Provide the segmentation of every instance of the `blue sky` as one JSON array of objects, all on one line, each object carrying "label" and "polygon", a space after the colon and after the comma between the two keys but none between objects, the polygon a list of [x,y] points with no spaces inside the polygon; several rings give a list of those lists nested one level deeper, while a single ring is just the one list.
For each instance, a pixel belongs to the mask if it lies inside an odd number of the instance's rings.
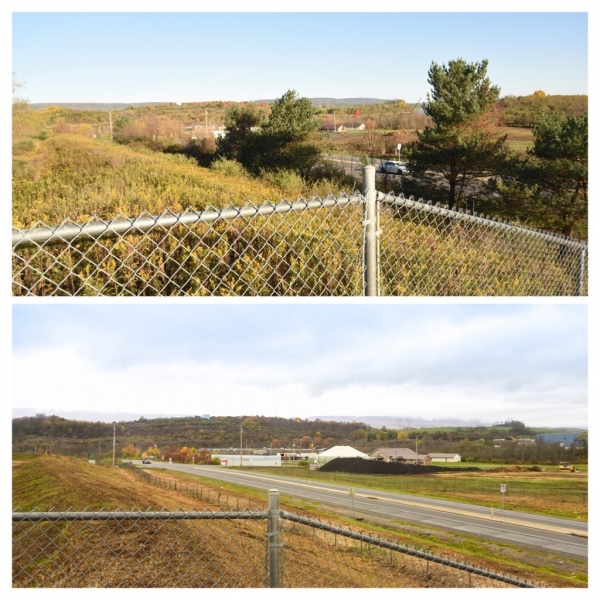
[{"label": "blue sky", "polygon": [[[35,12],[16,12],[12,20],[12,69],[26,85],[19,94],[32,102],[142,102],[163,101],[250,100],[279,97],[288,89],[295,89],[303,96],[400,98],[412,103],[425,98],[429,90],[427,72],[433,60],[440,64],[461,57],[470,62],[489,59],[488,73],[493,83],[500,86],[502,95],[527,95],[541,89],[549,94],[587,94],[588,15],[584,12],[394,12],[397,3],[384,2],[366,6],[388,12],[301,12],[289,13],[257,12],[167,12],[157,13],[107,12],[103,13],[43,12],[45,3],[13,2],[15,12],[32,5]],[[207,6],[215,10],[215,3],[162,3],[142,4],[163,11]],[[492,9],[497,6],[527,10],[537,3],[525,1],[486,4]],[[274,6],[315,7],[315,3],[257,3],[251,5],[264,11]],[[102,10],[139,8],[140,2],[103,3]],[[64,6],[66,10],[78,10],[81,4],[49,2],[48,6]],[[557,4],[576,11],[587,3]],[[351,2],[341,5],[355,11],[366,5]],[[223,1],[218,7],[222,9],[245,5]],[[327,10],[340,5],[325,2],[318,5]],[[555,10],[557,2],[546,2],[547,10]],[[434,2],[431,6],[443,7],[449,3]]]},{"label": "blue sky", "polygon": [[217,415],[263,414],[268,416],[369,415],[433,418],[442,417],[492,422],[512,417],[537,426],[587,426],[587,306],[580,304],[356,304],[233,303],[95,304],[20,304],[13,307],[13,380],[16,384],[12,409],[24,408],[48,414],[75,410],[116,411],[148,416],[161,413],[176,415],[212,414]]}]

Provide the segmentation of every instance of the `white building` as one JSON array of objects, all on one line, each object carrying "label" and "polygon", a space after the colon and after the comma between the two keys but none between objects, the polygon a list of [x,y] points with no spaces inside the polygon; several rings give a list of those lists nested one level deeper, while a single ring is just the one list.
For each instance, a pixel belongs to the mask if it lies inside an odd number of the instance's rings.
[{"label": "white building", "polygon": [[431,462],[461,462],[461,454],[441,453],[428,453]]},{"label": "white building", "polygon": [[281,457],[279,454],[273,455],[244,455],[240,456],[239,454],[235,455],[231,455],[211,455],[214,457],[218,457],[221,463],[221,466],[240,466],[240,458],[242,459],[242,467],[281,467]]},{"label": "white building", "polygon": [[317,462],[321,465],[326,463],[336,458],[354,458],[359,457],[364,459],[368,459],[368,455],[349,446],[335,446],[318,454],[316,458]]}]

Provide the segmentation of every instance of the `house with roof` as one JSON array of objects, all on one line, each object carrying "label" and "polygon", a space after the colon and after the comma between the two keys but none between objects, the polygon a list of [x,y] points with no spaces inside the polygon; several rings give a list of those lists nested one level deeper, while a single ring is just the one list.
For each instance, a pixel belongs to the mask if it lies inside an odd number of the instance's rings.
[{"label": "house with roof", "polygon": [[399,462],[409,464],[427,463],[427,455],[420,454],[418,455],[412,450],[408,448],[379,448],[367,455],[373,460],[378,460],[386,462]]}]

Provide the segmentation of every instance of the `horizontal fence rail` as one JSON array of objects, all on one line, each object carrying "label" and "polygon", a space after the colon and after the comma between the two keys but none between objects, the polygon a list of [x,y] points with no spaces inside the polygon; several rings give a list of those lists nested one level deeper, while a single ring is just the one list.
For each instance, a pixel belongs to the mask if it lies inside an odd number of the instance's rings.
[{"label": "horizontal fence rail", "polygon": [[269,490],[269,510],[239,511],[210,510],[174,511],[105,510],[95,511],[14,511],[12,515],[13,529],[13,587],[381,587],[537,587],[530,582],[462,563],[361,532],[280,510],[278,490]]},{"label": "horizontal fence rail", "polygon": [[12,243],[13,295],[188,296],[208,295],[295,296],[358,296],[363,295],[410,296],[587,296],[588,244],[569,238],[519,226],[504,221],[375,191],[374,167],[364,167],[362,193],[238,207],[214,208],[156,215],[143,214],[134,218],[118,217],[108,221],[93,219],[86,223],[68,222],[52,227],[43,224],[27,229],[13,229]]},{"label": "horizontal fence rail", "polygon": [[[430,571],[430,565],[439,565],[467,573],[470,577],[474,575],[515,587],[524,588],[536,588],[531,582],[480,568],[448,558],[406,546],[374,536],[307,517],[283,511],[280,512],[282,520],[300,524],[323,531],[351,540],[360,542],[362,550],[363,545],[390,551],[418,559],[425,565],[426,576],[424,578],[427,584],[431,584],[436,579]],[[458,578],[453,577],[452,586],[460,587]],[[441,579],[449,580],[448,572]],[[472,578],[469,578],[469,587],[473,586]]]},{"label": "horizontal fence rail", "polygon": [[172,213],[157,217],[145,216],[132,219],[124,218],[78,225],[77,224],[54,227],[41,227],[13,232],[12,241],[13,249],[41,244],[66,242],[78,239],[94,239],[104,236],[121,236],[129,234],[146,232],[159,228],[167,229],[179,225],[190,226],[199,223],[213,223],[217,221],[230,221],[240,218],[248,218],[305,211],[321,208],[342,207],[346,205],[360,204],[364,201],[358,193],[353,196],[329,197],[324,199],[316,198],[309,200],[299,199],[293,202],[282,202],[278,204],[264,204],[259,206],[231,207],[222,210],[210,209],[198,212],[191,209],[183,213],[177,214]]}]

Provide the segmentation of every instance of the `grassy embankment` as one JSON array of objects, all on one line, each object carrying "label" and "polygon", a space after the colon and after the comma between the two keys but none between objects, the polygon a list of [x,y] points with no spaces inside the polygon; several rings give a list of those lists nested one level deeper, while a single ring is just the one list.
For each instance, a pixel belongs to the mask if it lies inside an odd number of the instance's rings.
[{"label": "grassy embankment", "polygon": [[194,160],[178,155],[169,155],[140,148],[136,149],[101,140],[95,140],[76,135],[65,134],[51,137],[34,145],[30,150],[19,154],[13,178],[13,226],[30,227],[37,221],[55,225],[66,218],[77,221],[86,221],[92,216],[108,219],[118,215],[135,216],[145,211],[155,215],[167,211],[180,212],[190,207],[198,211],[209,206],[222,207],[229,204],[242,205],[249,203],[259,204],[266,200],[273,202],[279,201],[282,196],[281,190],[258,179],[241,176],[229,176],[198,166]]},{"label": "grassy embankment", "polygon": [[[35,555],[26,559],[13,554],[13,564],[30,564],[27,568],[39,585],[50,586],[58,580],[61,586],[158,587],[261,586],[264,563],[264,522],[213,522],[119,526],[114,524],[80,528],[63,525],[44,526],[35,529],[34,542],[41,545],[28,550]],[[209,503],[182,492],[191,484],[222,493],[221,508],[225,509],[225,493],[229,506],[249,503],[253,508],[264,493],[184,474],[152,472],[155,476],[179,485],[178,492],[149,484],[129,469],[116,469],[65,457],[16,456],[13,465],[13,508],[46,510],[117,509],[217,509],[214,499]],[[472,537],[399,522],[383,523],[367,519],[359,524],[350,515],[342,516],[324,512],[316,504],[301,509],[303,514],[344,525],[432,552],[553,587],[586,586],[586,566],[584,562],[521,549]],[[317,587],[374,586],[415,587],[418,574],[407,561],[401,570],[386,568],[389,556],[370,556],[349,548],[342,550],[342,542],[298,530],[294,527],[285,533],[287,560],[293,560],[294,568],[286,568],[286,583],[293,587],[313,586]],[[308,503],[283,497],[282,508],[291,512]],[[340,564],[332,564],[332,546],[335,542],[343,556]],[[18,576],[15,585],[32,585],[30,578],[14,567]],[[441,581],[433,579],[433,587],[449,585]],[[21,552],[26,541],[21,539],[16,547]],[[189,568],[190,555],[194,557],[194,569]],[[315,572],[315,561],[321,566]]]}]

